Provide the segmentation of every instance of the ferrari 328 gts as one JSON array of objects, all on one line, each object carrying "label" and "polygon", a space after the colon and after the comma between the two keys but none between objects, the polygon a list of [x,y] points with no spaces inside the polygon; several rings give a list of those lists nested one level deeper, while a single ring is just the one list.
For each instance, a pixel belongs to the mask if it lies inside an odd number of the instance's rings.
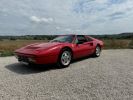
[{"label": "ferrari 328 gts", "polygon": [[18,61],[23,62],[30,64],[56,64],[61,67],[65,67],[69,66],[72,60],[87,56],[92,55],[96,57],[99,57],[103,46],[103,42],[102,41],[91,37],[86,35],[61,35],[63,36],[59,36],[52,40],[46,43],[36,43],[29,45],[26,46],[16,50],[15,53],[15,55],[18,60]]}]

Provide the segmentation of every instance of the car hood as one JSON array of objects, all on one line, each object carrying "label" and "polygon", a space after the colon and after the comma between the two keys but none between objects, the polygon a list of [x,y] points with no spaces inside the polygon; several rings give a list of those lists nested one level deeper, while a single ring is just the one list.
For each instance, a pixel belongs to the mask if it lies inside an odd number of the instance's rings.
[{"label": "car hood", "polygon": [[47,43],[35,43],[21,48],[16,50],[15,52],[17,53],[28,54],[36,54],[36,53],[41,51],[42,50],[47,50],[60,45],[63,43],[53,42],[54,43],[49,42]]},{"label": "car hood", "polygon": [[26,46],[25,49],[32,49],[37,50],[44,49],[42,50],[47,49],[48,49],[55,46],[62,44],[57,42],[53,43],[49,42],[47,43],[37,43]]}]

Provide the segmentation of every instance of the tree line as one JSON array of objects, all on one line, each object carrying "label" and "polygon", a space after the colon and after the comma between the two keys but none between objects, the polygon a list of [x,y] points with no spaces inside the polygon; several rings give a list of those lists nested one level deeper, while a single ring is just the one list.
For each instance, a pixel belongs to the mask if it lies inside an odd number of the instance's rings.
[{"label": "tree line", "polygon": [[[0,40],[6,39],[11,40],[18,40],[16,39],[25,40],[50,40],[58,36],[56,35],[26,35],[22,36],[0,36]],[[102,39],[133,39],[133,33],[122,33],[120,34],[106,35],[107,34],[103,35],[89,35],[95,38]]]}]

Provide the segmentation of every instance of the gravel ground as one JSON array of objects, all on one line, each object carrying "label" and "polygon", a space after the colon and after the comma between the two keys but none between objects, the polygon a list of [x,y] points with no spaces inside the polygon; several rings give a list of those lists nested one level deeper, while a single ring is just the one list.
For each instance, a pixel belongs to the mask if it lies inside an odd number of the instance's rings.
[{"label": "gravel ground", "polygon": [[0,100],[133,100],[133,50],[127,49],[123,49],[125,50],[103,50],[102,55],[98,58],[91,58],[91,57],[77,61],[73,62],[68,68],[58,69],[54,67],[50,66],[42,66],[38,68],[36,67],[29,67],[25,65],[18,63],[15,57],[4,57],[0,58]]}]

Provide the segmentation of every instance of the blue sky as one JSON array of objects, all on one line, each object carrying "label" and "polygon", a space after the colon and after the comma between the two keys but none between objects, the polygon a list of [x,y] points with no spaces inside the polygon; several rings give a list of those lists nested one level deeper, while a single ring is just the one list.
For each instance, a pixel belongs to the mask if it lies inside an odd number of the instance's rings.
[{"label": "blue sky", "polygon": [[115,34],[123,32],[133,32],[133,0],[1,0],[0,5],[0,35],[29,35],[34,34],[38,35],[43,34],[67,34],[71,33],[84,34]]}]

